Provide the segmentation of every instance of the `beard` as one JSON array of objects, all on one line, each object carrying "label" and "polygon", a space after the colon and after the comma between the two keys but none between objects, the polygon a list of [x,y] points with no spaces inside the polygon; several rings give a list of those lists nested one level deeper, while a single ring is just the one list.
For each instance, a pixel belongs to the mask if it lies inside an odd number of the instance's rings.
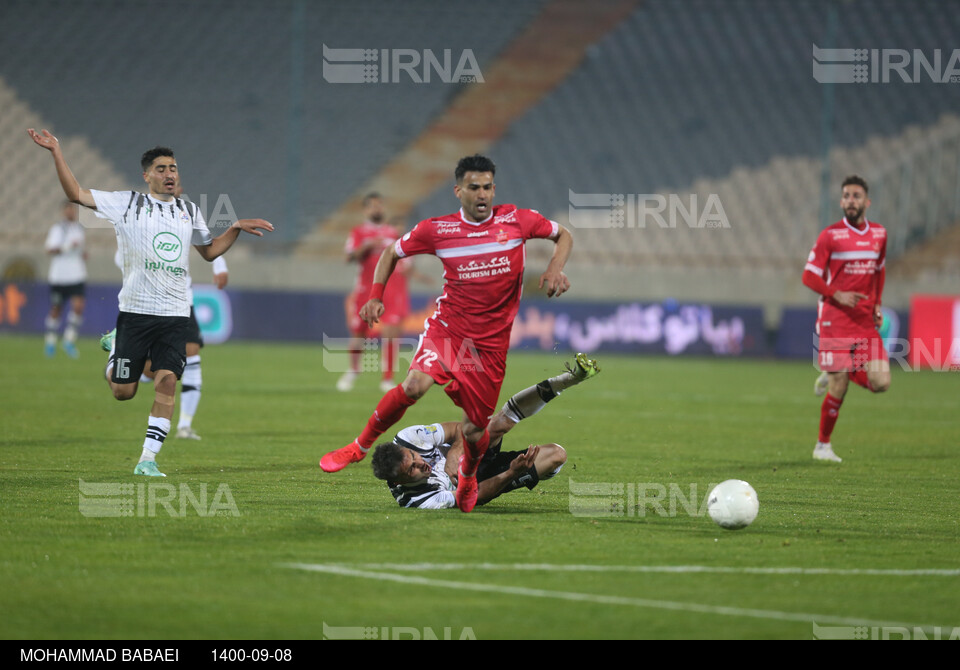
[{"label": "beard", "polygon": [[371,214],[369,218],[371,222],[379,224],[384,220],[384,216],[382,212],[376,212]]},{"label": "beard", "polygon": [[850,208],[844,211],[845,215],[848,221],[852,223],[858,221],[864,215],[865,208]]}]

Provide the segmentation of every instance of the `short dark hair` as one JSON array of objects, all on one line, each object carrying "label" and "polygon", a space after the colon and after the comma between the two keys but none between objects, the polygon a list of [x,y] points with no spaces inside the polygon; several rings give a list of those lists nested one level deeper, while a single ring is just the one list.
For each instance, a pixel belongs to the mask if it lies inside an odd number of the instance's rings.
[{"label": "short dark hair", "polygon": [[400,469],[405,453],[405,448],[393,442],[386,442],[376,446],[371,462],[374,476],[378,479],[389,481],[395,481],[400,474]]},{"label": "short dark hair", "polygon": [[860,186],[864,189],[865,193],[869,193],[867,182],[861,177],[857,175],[850,175],[845,178],[841,185],[841,189],[849,185],[856,185]]},{"label": "short dark hair", "polygon": [[156,146],[143,153],[141,160],[141,166],[144,172],[146,172],[157,158],[162,156],[175,157],[172,149],[160,146]]},{"label": "short dark hair", "polygon": [[365,207],[369,204],[370,201],[375,199],[379,200],[383,198],[379,192],[374,191],[368,193],[363,197],[362,202],[362,206]]},{"label": "short dark hair", "polygon": [[461,158],[458,163],[455,170],[455,180],[459,183],[467,172],[489,172],[495,176],[496,167],[493,161],[488,157],[478,154]]}]

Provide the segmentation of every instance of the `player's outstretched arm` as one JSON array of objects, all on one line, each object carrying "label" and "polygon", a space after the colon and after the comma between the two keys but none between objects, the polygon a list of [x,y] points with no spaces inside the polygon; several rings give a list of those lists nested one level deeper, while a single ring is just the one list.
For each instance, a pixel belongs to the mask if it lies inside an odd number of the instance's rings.
[{"label": "player's outstretched arm", "polygon": [[563,270],[572,250],[573,244],[573,238],[570,232],[563,226],[559,226],[553,255],[546,271],[539,278],[539,288],[543,289],[546,285],[547,297],[559,297],[570,288],[570,283]]},{"label": "player's outstretched arm", "polygon": [[67,199],[74,203],[80,204],[92,209],[96,209],[96,204],[90,191],[86,189],[82,189],[66,162],[58,139],[45,129],[38,133],[35,129],[31,128],[26,131],[36,144],[50,151],[54,159],[55,165],[60,182]]},{"label": "player's outstretched arm", "polygon": [[208,245],[195,245],[196,249],[205,260],[211,262],[226,252],[236,241],[242,231],[261,237],[263,236],[263,231],[273,231],[274,227],[270,222],[260,219],[243,219],[235,222],[222,234],[216,238]]}]

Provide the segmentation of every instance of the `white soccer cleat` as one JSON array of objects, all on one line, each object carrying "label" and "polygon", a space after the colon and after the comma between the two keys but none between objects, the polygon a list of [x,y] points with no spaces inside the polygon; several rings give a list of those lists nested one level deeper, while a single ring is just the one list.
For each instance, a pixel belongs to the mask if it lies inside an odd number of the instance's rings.
[{"label": "white soccer cleat", "polygon": [[827,392],[829,385],[829,377],[826,371],[820,373],[815,382],[814,389],[815,396],[823,396]]},{"label": "white soccer cleat", "polygon": [[353,371],[347,371],[341,376],[337,382],[336,387],[337,390],[343,392],[347,392],[352,390],[357,377],[357,373]]},{"label": "white soccer cleat", "polygon": [[176,438],[181,439],[199,440],[203,439],[189,426],[179,427],[176,433]]},{"label": "white soccer cleat", "polygon": [[837,463],[842,462],[842,458],[838,457],[833,451],[831,443],[826,443],[818,442],[813,452],[813,458],[817,460],[837,462]]}]

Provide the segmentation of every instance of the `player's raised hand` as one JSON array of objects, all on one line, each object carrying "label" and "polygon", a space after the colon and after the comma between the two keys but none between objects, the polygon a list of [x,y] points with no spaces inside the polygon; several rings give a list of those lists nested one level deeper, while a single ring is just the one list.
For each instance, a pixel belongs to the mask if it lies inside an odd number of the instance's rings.
[{"label": "player's raised hand", "polygon": [[27,130],[28,133],[35,143],[44,148],[51,151],[55,151],[59,146],[59,142],[57,138],[44,128],[39,134],[35,129],[31,128]]},{"label": "player's raised hand", "polygon": [[547,297],[556,297],[561,295],[571,288],[569,280],[563,272],[550,271],[549,269],[541,275],[539,281],[539,288],[543,289],[546,285]]},{"label": "player's raised hand", "polygon": [[263,236],[263,231],[273,231],[274,227],[271,223],[262,219],[243,219],[237,221],[234,225],[243,231],[258,236]]},{"label": "player's raised hand", "polygon": [[383,302],[378,299],[370,299],[362,307],[359,314],[366,324],[371,327],[378,323],[385,310]]},{"label": "player's raised hand", "polygon": [[518,473],[524,472],[533,466],[540,449],[539,445],[529,445],[527,451],[519,455],[511,462],[510,469],[515,472]]},{"label": "player's raised hand", "polygon": [[228,272],[222,273],[217,273],[213,275],[214,284],[218,289],[223,290],[226,286],[228,282]]},{"label": "player's raised hand", "polygon": [[841,305],[847,307],[852,308],[856,307],[859,301],[869,298],[868,295],[856,292],[848,291],[837,291],[833,296],[834,300]]}]

